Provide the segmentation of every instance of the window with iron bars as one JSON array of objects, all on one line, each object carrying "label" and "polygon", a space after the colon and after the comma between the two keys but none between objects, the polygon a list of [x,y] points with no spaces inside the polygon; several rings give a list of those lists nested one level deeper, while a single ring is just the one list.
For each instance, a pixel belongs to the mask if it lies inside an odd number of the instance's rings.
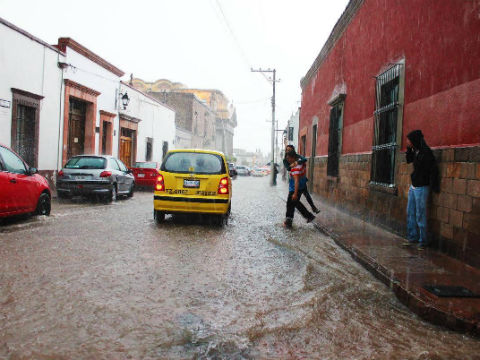
[{"label": "window with iron bars", "polygon": [[374,115],[374,144],[372,148],[372,157],[371,182],[378,185],[391,186],[395,185],[395,162],[396,150],[398,146],[397,140],[397,128],[399,104],[399,95],[400,75],[402,64],[396,64],[380,75],[376,79],[376,103]]}]

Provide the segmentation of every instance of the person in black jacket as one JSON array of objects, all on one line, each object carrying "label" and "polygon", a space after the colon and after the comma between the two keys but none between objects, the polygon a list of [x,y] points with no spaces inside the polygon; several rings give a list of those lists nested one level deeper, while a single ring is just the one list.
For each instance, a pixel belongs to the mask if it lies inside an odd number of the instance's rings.
[{"label": "person in black jacket", "polygon": [[413,163],[414,170],[411,175],[411,184],[408,195],[407,214],[407,234],[408,244],[418,243],[418,249],[423,249],[428,245],[427,234],[427,202],[430,189],[438,193],[438,170],[435,158],[432,151],[425,141],[421,130],[414,130],[407,135],[407,148],[406,157],[407,163]]},{"label": "person in black jacket", "polygon": [[[313,212],[317,214],[321,211],[316,207],[310,194],[309,193],[307,188],[306,187],[303,193]],[[284,168],[289,172],[291,171],[291,167],[286,158],[286,154],[289,152],[295,152],[295,147],[292,145],[288,145],[286,146],[285,155],[283,162]],[[296,155],[297,157],[296,164],[304,164],[308,161],[307,160],[306,158],[298,154]]]}]

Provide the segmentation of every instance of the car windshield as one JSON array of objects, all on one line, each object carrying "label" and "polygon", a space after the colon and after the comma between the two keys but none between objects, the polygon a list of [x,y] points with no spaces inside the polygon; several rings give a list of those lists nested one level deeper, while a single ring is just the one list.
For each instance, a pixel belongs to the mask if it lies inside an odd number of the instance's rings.
[{"label": "car windshield", "polygon": [[157,163],[155,162],[136,162],[134,167],[137,168],[154,169],[156,169],[157,165]]},{"label": "car windshield", "polygon": [[181,173],[213,174],[220,174],[225,173],[224,165],[221,156],[215,154],[203,153],[181,152],[176,152],[174,153],[170,153],[162,166],[162,171]]},{"label": "car windshield", "polygon": [[65,168],[70,169],[105,169],[106,164],[106,160],[104,158],[98,157],[74,157],[69,160],[65,166]]}]

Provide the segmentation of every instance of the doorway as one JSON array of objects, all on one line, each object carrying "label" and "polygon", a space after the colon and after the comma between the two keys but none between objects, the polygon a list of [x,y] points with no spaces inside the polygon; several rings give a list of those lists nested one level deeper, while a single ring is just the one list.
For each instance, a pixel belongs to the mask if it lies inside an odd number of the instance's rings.
[{"label": "doorway", "polygon": [[135,131],[127,128],[121,128],[120,145],[120,160],[128,167],[132,167],[133,157],[133,150],[135,134]]},{"label": "doorway", "polygon": [[81,101],[70,97],[69,106],[69,121],[68,140],[68,144],[67,157],[70,158],[77,155],[83,154],[85,149],[85,132],[86,110],[87,106],[86,102]]}]

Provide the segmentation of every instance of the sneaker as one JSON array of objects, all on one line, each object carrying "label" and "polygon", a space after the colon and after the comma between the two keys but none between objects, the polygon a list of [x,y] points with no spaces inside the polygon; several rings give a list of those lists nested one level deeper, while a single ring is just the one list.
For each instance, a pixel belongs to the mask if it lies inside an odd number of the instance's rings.
[{"label": "sneaker", "polygon": [[402,242],[402,246],[406,247],[411,246],[419,242],[415,241],[405,240]]},{"label": "sneaker", "polygon": [[283,224],[285,228],[292,228],[293,221],[291,220],[293,219],[289,219],[287,218],[284,222]]},{"label": "sneaker", "polygon": [[307,219],[307,223],[311,223],[315,218],[315,216],[310,217],[312,218]]},{"label": "sneaker", "polygon": [[312,211],[316,214],[320,213],[320,210],[318,208],[314,207],[313,209],[312,207]]},{"label": "sneaker", "polygon": [[427,245],[428,244],[423,243],[419,243],[417,247],[417,250],[422,251],[426,249]]}]

